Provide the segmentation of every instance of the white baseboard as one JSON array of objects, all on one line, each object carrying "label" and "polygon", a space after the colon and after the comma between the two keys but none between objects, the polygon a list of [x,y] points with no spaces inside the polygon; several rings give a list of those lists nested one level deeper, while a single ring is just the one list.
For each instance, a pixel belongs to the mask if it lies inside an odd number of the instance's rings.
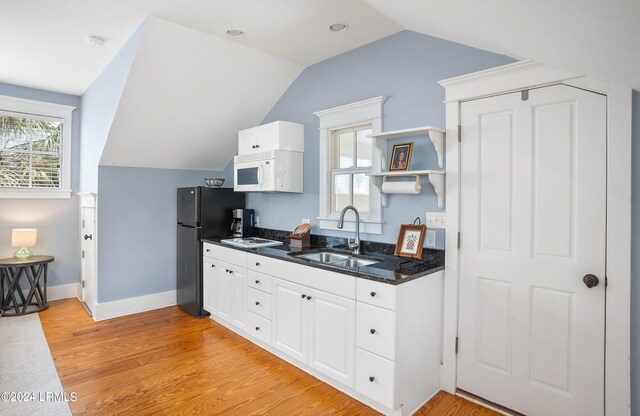
[{"label": "white baseboard", "polygon": [[93,316],[95,321],[100,321],[118,317],[147,311],[161,308],[176,305],[176,291],[172,290],[164,292],[107,302],[99,303],[95,304],[95,308]]},{"label": "white baseboard", "polygon": [[79,283],[72,283],[68,284],[53,286],[47,286],[47,300],[51,301],[70,298],[77,297]]}]

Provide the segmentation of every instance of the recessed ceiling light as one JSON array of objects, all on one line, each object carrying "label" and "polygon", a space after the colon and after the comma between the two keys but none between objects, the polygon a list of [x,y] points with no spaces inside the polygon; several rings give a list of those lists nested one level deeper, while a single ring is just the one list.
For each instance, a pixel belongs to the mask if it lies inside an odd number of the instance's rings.
[{"label": "recessed ceiling light", "polygon": [[105,42],[105,40],[99,37],[95,36],[88,36],[86,40],[89,45],[96,46],[103,46]]},{"label": "recessed ceiling light", "polygon": [[237,29],[230,29],[226,31],[226,34],[230,37],[234,38],[238,38],[243,37],[245,33],[241,30]]},{"label": "recessed ceiling light", "polygon": [[348,25],[344,23],[334,23],[329,26],[329,30],[333,32],[343,32],[347,30],[348,29]]}]

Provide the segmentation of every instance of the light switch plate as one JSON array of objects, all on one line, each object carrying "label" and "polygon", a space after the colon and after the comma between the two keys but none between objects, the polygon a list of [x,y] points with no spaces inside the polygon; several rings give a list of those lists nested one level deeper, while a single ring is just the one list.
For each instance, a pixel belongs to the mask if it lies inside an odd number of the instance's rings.
[{"label": "light switch plate", "polygon": [[436,246],[436,232],[433,230],[427,230],[425,239],[425,243],[427,247],[432,247],[432,248]]},{"label": "light switch plate", "polygon": [[446,229],[446,212],[426,212],[426,225],[428,229]]}]

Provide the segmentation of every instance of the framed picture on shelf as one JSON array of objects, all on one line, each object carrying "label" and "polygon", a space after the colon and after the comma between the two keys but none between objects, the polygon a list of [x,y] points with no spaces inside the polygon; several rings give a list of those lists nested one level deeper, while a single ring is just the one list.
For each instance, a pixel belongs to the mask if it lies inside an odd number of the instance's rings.
[{"label": "framed picture on shelf", "polygon": [[422,259],[423,245],[427,229],[425,225],[401,224],[397,242],[395,249],[394,255],[399,257],[415,259]]},{"label": "framed picture on shelf", "polygon": [[413,142],[409,143],[393,145],[392,155],[390,160],[389,171],[394,171],[409,170],[411,159],[413,146]]}]

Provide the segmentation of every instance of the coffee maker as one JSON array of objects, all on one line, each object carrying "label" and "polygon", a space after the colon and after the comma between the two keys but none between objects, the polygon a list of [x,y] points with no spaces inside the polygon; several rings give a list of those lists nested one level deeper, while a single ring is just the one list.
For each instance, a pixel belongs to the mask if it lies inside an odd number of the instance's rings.
[{"label": "coffee maker", "polygon": [[238,238],[253,237],[254,233],[255,211],[252,209],[232,209],[232,220],[231,229],[234,238]]}]

